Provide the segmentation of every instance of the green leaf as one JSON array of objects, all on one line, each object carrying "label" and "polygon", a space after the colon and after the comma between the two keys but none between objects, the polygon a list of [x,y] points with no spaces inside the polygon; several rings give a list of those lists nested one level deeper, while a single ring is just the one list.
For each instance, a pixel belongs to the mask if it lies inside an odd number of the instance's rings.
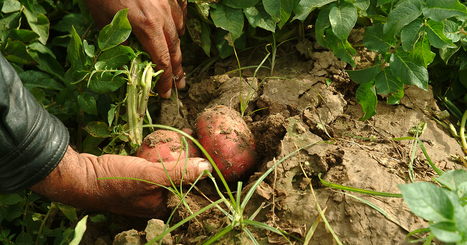
[{"label": "green leaf", "polygon": [[461,3],[457,0],[426,0],[426,6],[423,10],[424,17],[440,22],[446,19],[456,16],[463,16],[467,15],[467,9],[465,5]]},{"label": "green leaf", "polygon": [[26,64],[32,61],[33,61],[33,59],[27,51],[26,45],[20,41],[16,41],[8,40],[5,49],[2,51],[6,54],[5,57],[7,60],[19,63],[24,63]]},{"label": "green leaf", "polygon": [[356,64],[352,56],[352,55],[356,55],[356,51],[350,44],[347,40],[341,40],[336,36],[334,34],[331,29],[327,29],[326,32],[328,47],[334,52],[335,56],[348,63],[354,67],[356,66]]},{"label": "green leaf", "polygon": [[262,0],[263,5],[266,12],[271,16],[274,21],[278,23],[278,27],[281,28],[288,20],[289,19],[294,8],[295,1],[291,0]]},{"label": "green leaf", "polygon": [[403,84],[401,83],[402,85],[400,89],[395,93],[391,94],[387,99],[387,104],[390,105],[395,105],[400,103],[400,101],[404,95]]},{"label": "green leaf", "polygon": [[369,83],[369,82],[373,81],[373,80],[380,71],[381,69],[379,65],[374,66],[363,69],[357,70],[346,70],[351,80],[359,84]]},{"label": "green leaf", "polygon": [[353,0],[350,2],[353,2],[355,7],[357,7],[359,9],[364,11],[368,9],[370,5],[370,0]]},{"label": "green leaf", "polygon": [[63,204],[58,202],[57,205],[58,207],[67,218],[72,222],[73,222],[78,219],[76,211],[76,208]]},{"label": "green leaf", "polygon": [[98,60],[95,65],[95,69],[97,70],[112,69],[117,69],[126,64],[132,59],[136,57],[135,53],[134,53],[133,49],[127,46],[120,45],[115,47],[114,47],[105,51],[99,56]]},{"label": "green leaf", "polygon": [[317,18],[315,26],[315,33],[316,41],[323,47],[327,49],[328,45],[325,39],[325,35],[326,29],[328,29],[331,25],[329,19],[330,8],[325,8],[320,11]]},{"label": "green leaf", "polygon": [[383,24],[379,23],[374,24],[376,25],[365,27],[365,31],[363,37],[363,44],[370,50],[375,51],[380,53],[384,53],[388,52],[391,48],[391,47],[395,45],[397,41],[395,37],[388,39],[385,40],[383,37]]},{"label": "green leaf", "polygon": [[415,85],[422,89],[427,90],[428,80],[428,72],[426,68],[410,59],[408,54],[402,50],[401,46],[397,50],[396,54],[391,54],[390,59],[390,67],[393,74],[400,80],[405,84],[410,85]]},{"label": "green leaf", "polygon": [[391,68],[387,67],[382,71],[380,71],[377,75],[375,79],[376,91],[377,89],[378,94],[385,95],[396,93],[400,90],[403,89],[403,83],[396,78],[392,73]]},{"label": "green leaf", "polygon": [[15,0],[4,0],[3,5],[1,9],[1,12],[4,13],[11,13],[15,12],[20,11],[22,7],[20,2]]},{"label": "green leaf", "polygon": [[387,18],[387,22],[384,25],[383,34],[384,40],[392,40],[399,32],[402,28],[416,19],[422,14],[422,10],[421,10],[423,6],[420,0],[403,0],[398,2],[394,9],[390,12]]},{"label": "green leaf", "polygon": [[[70,33],[73,25],[75,28],[79,27],[83,27],[85,24],[85,22],[82,14],[74,13],[68,13],[56,24],[51,28],[53,29],[61,32]],[[83,34],[80,29],[80,35]]]},{"label": "green leaf", "polygon": [[94,137],[105,138],[110,137],[112,131],[111,130],[107,125],[106,123],[97,121],[91,121],[93,122],[89,122],[84,128],[84,130]]},{"label": "green leaf", "polygon": [[7,37],[8,33],[8,30],[10,30],[18,28],[20,24],[20,18],[21,14],[19,12],[16,12],[11,14],[6,14],[2,17],[4,18],[0,18],[0,39],[1,41],[5,41]]},{"label": "green leaf", "polygon": [[38,39],[39,37],[39,35],[33,31],[29,30],[22,29],[16,30],[18,29],[13,29],[8,31],[8,38],[12,39],[13,40],[18,40],[24,43],[29,43],[34,41]]},{"label": "green leaf", "polygon": [[419,18],[406,25],[401,31],[401,35],[402,47],[403,47],[405,51],[411,51],[414,47],[414,46],[422,35],[424,35],[425,31],[425,27],[423,18]]},{"label": "green leaf", "polygon": [[280,6],[280,22],[278,23],[278,27],[281,29],[286,24],[290,17],[292,13],[294,6],[295,1],[287,0],[280,0],[281,5]]},{"label": "green leaf", "polygon": [[445,20],[441,22],[445,23],[444,24],[444,32],[445,36],[449,39],[454,43],[458,42],[460,40],[460,36],[459,31],[460,31],[460,27],[456,22],[448,20]]},{"label": "green leaf", "polygon": [[258,4],[258,5],[243,10],[246,17],[251,26],[255,28],[259,27],[272,32],[275,32],[276,27],[276,23],[275,22],[272,18],[265,10],[262,4]]},{"label": "green leaf", "polygon": [[126,80],[122,77],[117,75],[120,73],[113,74],[109,72],[99,72],[101,73],[94,74],[89,82],[89,89],[96,93],[104,93],[113,92],[120,88],[121,87],[126,83]]},{"label": "green leaf", "polygon": [[33,5],[34,1],[32,0],[18,0],[21,4],[25,6],[28,10],[33,11]]},{"label": "green leaf", "polygon": [[[215,40],[215,44],[221,58],[225,58],[229,56],[233,53],[233,48],[230,43],[230,40],[228,41],[226,40],[231,38],[227,37],[229,36],[229,32],[221,30],[216,32]],[[246,44],[246,36],[247,35],[243,34],[241,36],[234,41],[235,47],[239,50],[241,50],[245,48]]]},{"label": "green leaf", "polygon": [[77,224],[75,230],[74,238],[73,239],[70,243],[70,245],[76,245],[80,244],[80,242],[86,230],[86,224],[88,216],[87,214],[86,216],[81,219]]},{"label": "green leaf", "polygon": [[330,9],[329,18],[333,33],[341,40],[343,41],[347,39],[356,22],[358,17],[357,9],[351,2],[343,1],[339,4],[334,6]]},{"label": "green leaf", "polygon": [[85,92],[84,93],[80,95],[79,94],[77,99],[79,107],[86,113],[89,114],[93,115],[97,115],[98,112],[97,111],[96,100],[89,94]]},{"label": "green leaf", "polygon": [[375,87],[374,83],[366,83],[359,85],[359,86],[356,92],[356,98],[357,102],[361,105],[363,110],[364,116],[358,120],[364,121],[370,118],[376,114],[377,97],[376,94]]},{"label": "green leaf", "polygon": [[110,49],[120,44],[126,40],[131,33],[131,26],[129,21],[127,18],[128,9],[122,9],[116,13],[111,23],[103,28],[99,33],[98,40],[98,47],[103,51]]},{"label": "green leaf", "polygon": [[410,58],[416,62],[416,63],[421,64],[426,68],[427,68],[430,63],[432,63],[436,55],[435,53],[431,51],[431,46],[426,35],[424,33],[422,36],[415,45],[412,51],[413,52],[408,52]]},{"label": "green leaf", "polygon": [[24,197],[22,197],[18,194],[17,193],[13,194],[6,194],[0,195],[0,203],[3,205],[9,206],[10,205],[14,205],[20,203],[22,200],[23,202]]},{"label": "green leaf", "polygon": [[40,12],[44,11],[45,12],[41,6],[36,3],[35,2],[34,8],[34,12],[32,12],[26,8],[25,10],[24,8],[24,13],[31,29],[39,35],[39,40],[42,44],[46,45],[49,34],[49,28],[50,24],[48,18],[42,13]]},{"label": "green leaf", "polygon": [[62,83],[59,82],[54,79],[49,75],[43,72],[39,71],[32,70],[28,70],[26,71],[18,74],[25,87],[29,90],[33,88],[33,87],[37,87],[47,89],[61,90],[65,88]]},{"label": "green leaf", "polygon": [[210,56],[210,52],[211,44],[210,34],[211,30],[210,29],[207,25],[206,23],[202,22],[197,18],[188,18],[187,21],[186,27],[190,36],[195,43],[202,47],[206,55]]},{"label": "green leaf", "polygon": [[451,170],[438,177],[435,178],[439,183],[448,188],[452,191],[457,191],[459,186],[462,184],[467,182],[467,171],[463,169],[458,169],[460,170]]},{"label": "green leaf", "polygon": [[85,59],[83,49],[83,45],[80,37],[77,33],[73,26],[71,32],[71,39],[69,44],[67,48],[67,58],[70,62],[73,69],[76,71],[84,70],[84,65]]},{"label": "green leaf", "polygon": [[223,4],[229,7],[234,8],[240,9],[247,8],[254,6],[260,1],[258,0],[223,0],[222,3]]},{"label": "green leaf", "polygon": [[[299,1],[295,6],[293,10],[293,11],[295,15],[293,19],[293,20],[297,19],[303,22],[314,9],[327,5],[333,2],[335,2],[338,0],[299,0]],[[315,23],[317,24],[320,22],[316,21]],[[324,9],[319,12],[321,13]]]},{"label": "green leaf", "polygon": [[65,73],[63,66],[59,63],[55,57],[50,54],[52,53],[47,51],[49,49],[45,46],[40,45],[42,44],[37,43],[37,44],[42,46],[33,45],[35,44],[29,46],[30,48],[29,52],[28,52],[34,59],[38,64],[38,68],[52,75],[53,75],[62,81],[64,81],[64,77]]},{"label": "green leaf", "polygon": [[449,196],[453,194],[447,190],[427,182],[419,182],[403,185],[397,185],[402,192],[403,198],[412,212],[418,216],[431,221],[440,221],[438,222],[454,220],[454,206]]},{"label": "green leaf", "polygon": [[462,240],[462,236],[459,233],[459,231],[455,223],[451,222],[439,222],[437,223],[430,223],[429,226],[430,230],[436,237],[438,239],[443,242],[452,243],[460,242]]},{"label": "green leaf", "polygon": [[446,37],[444,33],[444,26],[443,22],[437,22],[432,20],[428,20],[426,23],[426,29],[428,37],[429,40],[431,45],[437,48],[442,48],[446,47],[451,48],[456,48],[456,47],[451,40]]},{"label": "green leaf", "polygon": [[217,5],[216,8],[210,8],[211,17],[213,21],[216,26],[225,30],[232,33],[232,42],[242,34],[244,23],[244,17],[242,9],[237,9],[231,8],[227,6],[221,5]]},{"label": "green leaf", "polygon": [[95,46],[93,45],[89,45],[86,39],[85,41],[84,39],[83,44],[83,48],[85,53],[88,57],[92,58],[96,55],[95,51]]},{"label": "green leaf", "polygon": [[450,48],[446,47],[439,49],[439,54],[442,60],[447,64],[448,64],[449,59],[456,53],[460,50],[460,46],[456,48]]}]

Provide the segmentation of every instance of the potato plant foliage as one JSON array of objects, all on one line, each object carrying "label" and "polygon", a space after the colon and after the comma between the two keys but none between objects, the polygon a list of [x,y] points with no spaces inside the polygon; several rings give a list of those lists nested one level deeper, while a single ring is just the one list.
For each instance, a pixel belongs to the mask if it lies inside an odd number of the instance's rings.
[{"label": "potato plant foliage", "polygon": [[[404,85],[414,85],[426,91],[430,82],[443,83],[446,88],[440,96],[465,102],[467,87],[467,33],[464,29],[467,23],[467,9],[464,1],[454,0],[235,0],[205,1],[189,0],[187,34],[182,39],[182,45],[191,40],[198,44],[207,56],[217,56],[225,58],[233,54],[233,46],[239,50],[246,48],[249,39],[272,42],[298,36],[303,40],[303,24],[312,25],[314,38],[321,46],[332,50],[337,57],[355,67],[356,48],[362,46],[379,54],[374,66],[359,70],[351,69],[347,71],[351,79],[359,85],[356,94],[357,100],[361,105],[365,115],[360,120],[366,120],[376,114],[377,95],[384,96],[389,104],[398,104],[404,93]],[[99,153],[132,154],[141,142],[143,132],[140,125],[151,122],[150,114],[146,113],[151,89],[156,81],[157,70],[135,41],[128,46],[118,45],[130,37],[131,26],[127,18],[127,10],[122,10],[115,15],[113,22],[101,30],[97,30],[83,0],[64,1],[50,0],[0,0],[0,52],[14,66],[25,86],[48,111],[62,120],[69,128],[73,141],[81,152]],[[76,218],[73,209],[56,204],[49,205],[37,196],[26,191],[15,195],[0,195],[0,241],[6,244],[23,243],[28,244],[34,241],[38,244],[51,243],[57,244],[66,243],[71,239],[72,229],[66,227],[65,219],[72,223]],[[357,27],[365,27],[362,45],[349,43],[348,38],[352,29]],[[256,35],[261,28],[269,33],[268,37]],[[132,73],[140,77],[144,74],[150,74],[142,79],[132,80]],[[452,229],[452,226],[433,226],[437,229]],[[64,216],[56,215],[54,210],[61,210]],[[60,218],[65,222],[51,222]],[[57,228],[52,223],[61,223]]]}]

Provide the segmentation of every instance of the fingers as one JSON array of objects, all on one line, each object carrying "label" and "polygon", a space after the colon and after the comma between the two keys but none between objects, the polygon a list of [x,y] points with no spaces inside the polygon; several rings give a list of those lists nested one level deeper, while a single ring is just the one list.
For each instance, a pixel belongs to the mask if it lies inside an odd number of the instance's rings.
[{"label": "fingers", "polygon": [[[212,167],[209,161],[205,159],[201,158],[189,158],[185,164],[185,159],[181,159],[180,161],[175,161],[160,163],[153,163],[150,165],[146,166],[145,173],[147,180],[152,181],[165,186],[171,186],[171,180],[176,184],[180,184],[180,182],[183,178],[183,182],[193,182],[206,170],[212,172]],[[167,172],[167,174],[164,169],[164,165]],[[205,174],[202,179],[206,177]]]},{"label": "fingers", "polygon": [[183,36],[185,29],[186,18],[187,8],[187,0],[184,1],[180,0],[174,1],[176,0],[169,0],[169,6],[170,4],[172,18],[173,20],[179,36]]}]

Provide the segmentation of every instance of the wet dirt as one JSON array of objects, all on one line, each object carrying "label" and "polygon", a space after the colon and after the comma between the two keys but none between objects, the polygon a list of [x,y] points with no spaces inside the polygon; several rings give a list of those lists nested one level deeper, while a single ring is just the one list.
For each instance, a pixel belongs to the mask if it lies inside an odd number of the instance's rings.
[{"label": "wet dirt", "polygon": [[[245,211],[245,218],[257,212],[254,220],[284,230],[302,240],[319,216],[317,204],[322,208],[332,230],[343,244],[408,244],[406,236],[411,231],[428,226],[426,222],[412,214],[401,198],[378,197],[350,192],[344,192],[327,187],[320,182],[318,175],[324,180],[336,184],[380,192],[399,193],[398,185],[410,182],[409,170],[414,144],[414,140],[394,140],[394,138],[411,136],[408,131],[422,121],[426,121],[428,127],[419,137],[434,164],[442,170],[459,169],[462,165],[454,161],[451,156],[461,152],[461,146],[442,126],[432,119],[432,111],[440,111],[430,87],[427,92],[413,86],[405,88],[403,97],[399,105],[387,105],[383,98],[379,98],[375,116],[364,122],[359,120],[363,115],[361,107],[355,100],[356,84],[350,80],[344,69],[351,69],[331,53],[310,42],[284,48],[283,52],[292,54],[276,63],[273,78],[268,78],[270,70],[261,68],[253,80],[253,70],[244,70],[241,80],[236,73],[224,73],[236,69],[235,62],[225,61],[221,69],[215,65],[214,70],[223,74],[214,75],[199,81],[192,81],[189,90],[180,92],[181,104],[179,108],[172,100],[163,101],[160,117],[157,122],[176,127],[195,127],[195,119],[202,110],[219,105],[225,105],[238,111],[240,107],[240,86],[242,99],[250,97],[245,119],[256,139],[258,157],[254,174],[244,181],[243,196],[251,187],[254,181],[277,162],[285,158],[257,188]],[[211,208],[171,233],[173,240],[181,244],[200,244],[217,233],[230,222],[226,215],[216,208]],[[190,211],[183,205],[178,205],[180,200],[174,195],[169,197],[168,207],[175,210],[170,226],[175,224],[219,198],[209,179],[199,183],[186,198]],[[429,165],[420,147],[416,147],[413,164],[415,181],[430,181],[436,174]],[[321,218],[309,244],[336,244],[332,235]],[[288,244],[284,238],[266,230],[252,228],[251,232],[260,244]],[[234,231],[218,240],[218,244],[253,244],[245,233]],[[358,50],[357,67],[366,67],[374,61],[376,55],[365,50]],[[392,219],[392,221],[373,208],[348,194],[361,198],[383,209]],[[249,56],[241,66],[257,65],[260,61]],[[302,244],[297,239],[291,238],[292,244]],[[296,153],[287,155],[303,147]],[[236,185],[230,188],[236,190]]]}]

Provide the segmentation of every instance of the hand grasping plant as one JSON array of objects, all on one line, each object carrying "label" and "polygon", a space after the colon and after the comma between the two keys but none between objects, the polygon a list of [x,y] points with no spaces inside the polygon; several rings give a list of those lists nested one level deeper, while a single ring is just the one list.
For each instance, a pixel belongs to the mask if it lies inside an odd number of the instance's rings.
[{"label": "hand grasping plant", "polygon": [[142,45],[144,50],[151,56],[153,62],[157,64],[157,69],[165,70],[157,84],[157,91],[162,98],[170,98],[173,77],[177,78],[175,82],[177,88],[181,88],[185,87],[185,80],[182,65],[181,66],[182,58],[179,36],[184,35],[187,9],[187,1],[179,0],[133,0],[127,1],[105,0],[85,0],[96,24],[101,28],[110,23],[115,14],[122,9],[129,8],[128,18],[132,26],[132,31]]}]

